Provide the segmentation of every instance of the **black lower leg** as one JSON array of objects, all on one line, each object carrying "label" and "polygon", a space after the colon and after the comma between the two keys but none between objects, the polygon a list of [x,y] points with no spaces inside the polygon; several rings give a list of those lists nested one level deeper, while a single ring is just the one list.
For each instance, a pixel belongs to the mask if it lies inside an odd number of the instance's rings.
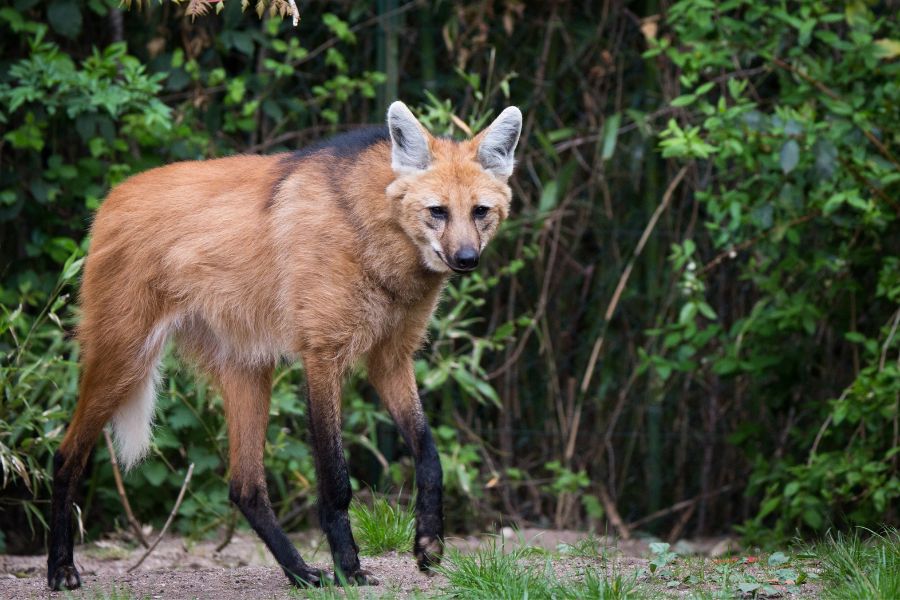
[{"label": "black lower leg", "polygon": [[48,585],[52,590],[75,589],[81,586],[80,576],[74,566],[73,557],[73,547],[74,541],[72,533],[71,510],[74,495],[83,468],[78,459],[72,456],[68,462],[58,450],[54,456],[53,481],[50,528],[50,536],[48,550]]},{"label": "black lower leg", "polygon": [[429,566],[439,563],[442,554],[444,533],[443,528],[442,470],[438,453],[429,426],[423,421],[417,424],[411,435],[406,435],[408,443],[413,450],[416,467],[417,495],[416,504],[416,533],[414,545],[414,553],[420,570],[427,570]]},{"label": "black lower leg", "polygon": [[310,428],[314,451],[319,493],[318,505],[321,526],[328,540],[333,557],[336,576],[342,576],[352,583],[372,583],[367,578],[367,573],[362,570],[358,556],[358,548],[353,537],[350,525],[348,510],[352,495],[348,470],[341,441],[339,423],[333,423],[315,415],[317,411],[311,410]]},{"label": "black lower leg", "polygon": [[322,585],[327,579],[321,571],[310,568],[304,561],[279,524],[270,503],[264,484],[251,485],[242,488],[236,481],[230,484],[230,499],[236,504],[255,531],[268,547],[290,581],[299,585]]}]

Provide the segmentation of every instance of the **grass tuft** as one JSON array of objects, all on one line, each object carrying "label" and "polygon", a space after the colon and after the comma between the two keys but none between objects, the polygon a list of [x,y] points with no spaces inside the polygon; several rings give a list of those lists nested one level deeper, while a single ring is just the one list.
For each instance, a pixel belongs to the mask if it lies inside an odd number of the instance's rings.
[{"label": "grass tuft", "polygon": [[821,578],[831,584],[825,587],[822,594],[828,598],[864,598],[894,600],[900,597],[900,532],[894,528],[882,534],[873,534],[865,540],[858,532],[846,535],[840,533],[815,548],[814,552],[821,562],[822,569]]},{"label": "grass tuft", "polygon": [[415,527],[414,509],[412,503],[403,508],[399,506],[394,506],[384,497],[376,496],[371,506],[354,500],[349,510],[354,536],[362,554],[372,556],[391,551],[408,552],[412,550]]},{"label": "grass tuft", "polygon": [[562,543],[558,545],[557,550],[561,555],[575,557],[594,559],[604,559],[605,549],[599,538],[593,533],[588,537],[578,540],[574,544]]},{"label": "grass tuft", "polygon": [[534,560],[526,549],[516,549],[505,553],[501,547],[494,546],[464,554],[452,549],[447,553],[441,566],[434,568],[447,577],[449,586],[444,592],[450,598],[513,600],[522,598],[563,600],[579,598],[592,598],[602,600],[620,600],[637,596],[635,579],[616,574],[609,578],[596,569],[587,569],[578,577],[560,579],[553,570],[549,559],[542,561]]}]

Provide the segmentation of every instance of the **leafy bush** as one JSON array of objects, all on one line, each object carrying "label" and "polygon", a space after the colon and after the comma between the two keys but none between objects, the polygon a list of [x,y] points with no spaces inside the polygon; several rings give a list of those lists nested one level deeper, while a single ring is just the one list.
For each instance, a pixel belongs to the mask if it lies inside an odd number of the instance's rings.
[{"label": "leafy bush", "polygon": [[[17,489],[20,493],[0,498],[9,514],[16,514],[13,508],[19,505],[23,510],[29,526],[25,530],[8,525],[9,535],[37,535],[46,524],[42,510],[28,498],[43,496],[48,488],[51,457],[61,439],[63,424],[69,416],[78,381],[77,350],[66,340],[62,320],[69,322],[67,287],[78,275],[82,261],[73,255],[67,260],[53,293],[37,315],[29,315],[21,304],[11,311],[1,304],[2,316],[0,320],[0,381],[3,385],[0,406],[0,474],[3,488]],[[23,542],[17,539],[3,539],[4,545]]]},{"label": "leafy bush", "polygon": [[[688,160],[712,173],[697,196],[706,216],[705,228],[714,258],[700,267],[698,246],[691,238],[672,248],[672,267],[680,275],[681,305],[677,321],[653,332],[663,338],[663,351],[647,359],[659,377],[702,378],[710,385],[754,398],[750,413],[780,414],[786,419],[780,440],[748,421],[731,436],[756,465],[747,493],[763,493],[761,508],[744,530],[750,534],[769,522],[784,536],[800,525],[819,531],[842,520],[873,525],[883,520],[887,507],[900,496],[896,430],[900,339],[895,336],[900,310],[897,231],[900,164],[895,157],[900,106],[899,66],[887,42],[900,36],[897,19],[878,16],[859,2],[848,9],[819,2],[794,2],[790,9],[738,1],[718,8],[702,0],[684,0],[673,6],[668,18],[678,45],[663,40],[648,55],[664,54],[681,68],[682,93],[670,103],[681,110],[661,136],[662,155]],[[718,315],[705,300],[716,288],[716,270],[735,269],[746,309],[731,306]],[[808,378],[824,379],[835,387],[847,385],[845,371],[828,367],[836,361],[853,361],[852,381],[837,400],[806,393]],[[843,340],[840,356],[823,355],[822,336]],[[760,82],[738,74],[721,78],[738,63],[748,72],[767,73]]]}]

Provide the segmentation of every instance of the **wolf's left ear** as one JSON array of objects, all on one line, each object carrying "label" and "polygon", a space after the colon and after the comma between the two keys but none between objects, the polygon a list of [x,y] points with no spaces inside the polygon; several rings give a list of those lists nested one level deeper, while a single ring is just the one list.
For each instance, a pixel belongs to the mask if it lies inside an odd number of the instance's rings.
[{"label": "wolf's left ear", "polygon": [[426,132],[405,104],[399,101],[395,101],[389,107],[387,121],[392,144],[392,168],[396,174],[403,175],[427,169],[431,163],[431,155]]},{"label": "wolf's left ear", "polygon": [[507,178],[512,174],[514,166],[514,153],[520,136],[522,124],[522,113],[517,107],[511,106],[502,111],[482,136],[478,147],[477,154],[478,161],[486,171],[500,178]]}]

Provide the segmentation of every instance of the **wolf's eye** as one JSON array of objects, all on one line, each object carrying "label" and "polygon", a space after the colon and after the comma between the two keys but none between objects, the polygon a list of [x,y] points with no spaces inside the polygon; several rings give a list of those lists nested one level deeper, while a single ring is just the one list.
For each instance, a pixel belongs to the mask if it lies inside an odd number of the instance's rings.
[{"label": "wolf's eye", "polygon": [[429,208],[430,213],[433,218],[442,220],[447,218],[448,214],[447,208],[443,206],[433,206]]},{"label": "wolf's eye", "polygon": [[477,219],[481,219],[485,217],[488,213],[490,209],[486,206],[478,205],[473,210],[473,216]]}]

